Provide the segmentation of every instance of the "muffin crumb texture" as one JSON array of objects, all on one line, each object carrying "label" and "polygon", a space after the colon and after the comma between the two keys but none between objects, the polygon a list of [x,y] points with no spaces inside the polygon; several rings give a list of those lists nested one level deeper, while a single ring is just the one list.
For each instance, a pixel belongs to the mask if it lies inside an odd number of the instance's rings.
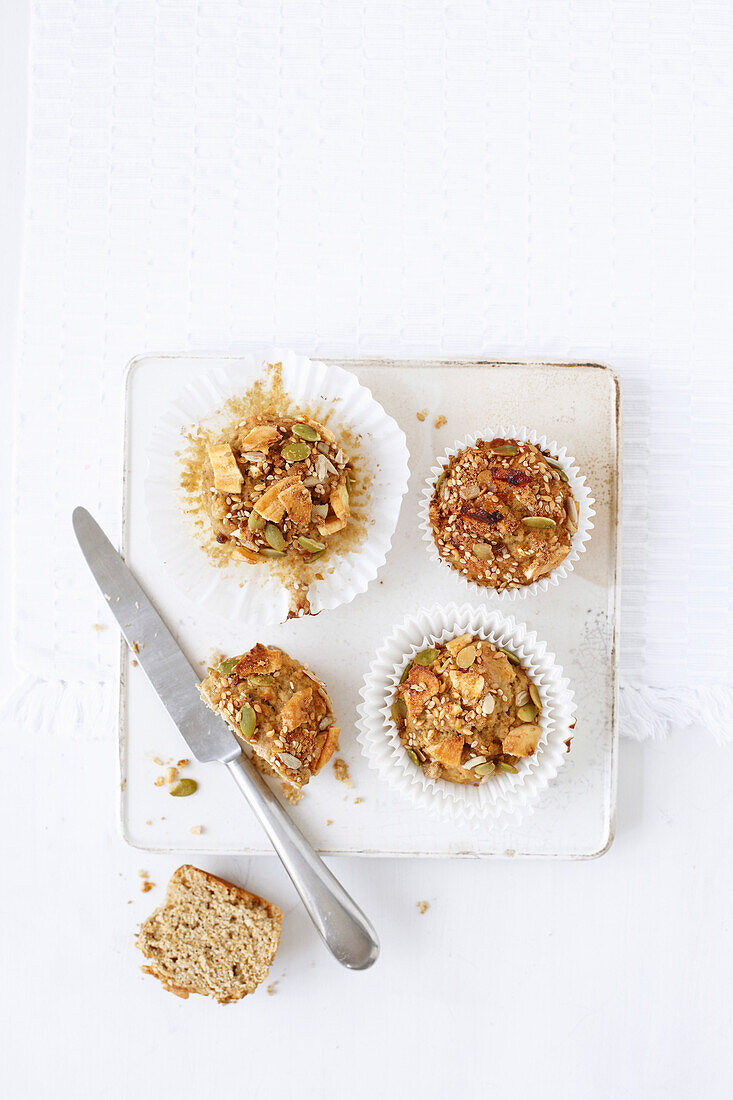
[{"label": "muffin crumb texture", "polygon": [[452,457],[437,479],[429,508],[430,523],[438,552],[446,563],[477,584],[500,590],[528,585],[557,568],[570,552],[572,537],[578,527],[578,507],[560,463],[530,443],[498,438],[489,441],[481,440]]},{"label": "muffin crumb texture", "polygon": [[514,654],[479,638],[466,634],[417,653],[405,670],[394,697],[392,716],[410,760],[430,778],[476,786],[500,772],[516,773],[519,760],[534,755],[541,736],[539,717],[542,705],[540,693]]},{"label": "muffin crumb texture", "polygon": [[282,917],[281,911],[271,903],[232,884],[190,865],[183,865],[174,873],[168,885],[165,902],[142,924],[136,944],[150,962],[141,969],[161,980],[167,990],[184,999],[191,993],[211,996],[221,1003],[231,1003],[254,991],[265,978],[279,945]]}]

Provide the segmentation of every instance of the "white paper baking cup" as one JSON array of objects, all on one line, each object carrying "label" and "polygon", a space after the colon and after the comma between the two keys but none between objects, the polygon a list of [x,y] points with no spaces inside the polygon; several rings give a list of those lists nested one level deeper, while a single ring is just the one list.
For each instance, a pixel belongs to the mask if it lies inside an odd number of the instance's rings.
[{"label": "white paper baking cup", "polygon": [[[372,662],[361,691],[362,701],[358,708],[358,740],[370,765],[395,790],[419,809],[477,827],[485,819],[495,819],[501,824],[515,825],[532,807],[533,803],[556,775],[568,752],[565,743],[575,716],[574,696],[553,654],[526,625],[484,606],[448,605],[422,609],[407,617],[388,637]],[[543,733],[534,755],[517,763],[518,774],[497,773],[476,787],[430,779],[408,757],[391,716],[391,707],[403,670],[417,652],[467,632],[516,653],[531,680],[537,685],[543,705],[538,721]]]},{"label": "white paper baking cup", "polygon": [[210,368],[202,361],[201,376],[181,389],[152,433],[145,489],[147,521],[156,551],[171,577],[200,610],[229,621],[245,616],[261,626],[286,620],[291,596],[279,576],[265,565],[251,566],[238,563],[216,566],[202,544],[214,541],[209,526],[185,513],[186,495],[180,488],[181,468],[180,453],[186,449],[186,434],[203,422],[210,429],[227,420],[216,415],[231,397],[244,395],[257,380],[268,381],[267,364],[281,362],[282,384],[293,408],[306,408],[317,420],[329,413],[328,426],[338,438],[340,429],[349,429],[360,437],[359,450],[372,478],[366,490],[368,518],[364,537],[356,549],[330,554],[323,559],[322,580],[314,579],[308,593],[312,614],[333,609],[365,591],[386,560],[409,479],[408,452],[404,433],[355,376],[342,368],[274,348],[264,354],[251,354]]},{"label": "white paper baking cup", "polygon": [[[437,461],[425,482],[419,506],[420,528],[431,559],[449,572],[473,593],[477,591],[506,600],[521,598],[539,592],[545,592],[573,571],[574,564],[585,550],[593,529],[594,501],[584,476],[580,472],[574,458],[567,454],[567,449],[527,428],[511,426],[492,427],[455,442]],[[429,509],[436,480],[450,459],[463,449],[474,446],[481,439],[490,440],[496,438],[505,438],[531,443],[555,458],[566,475],[578,508],[578,527],[572,538],[569,553],[557,568],[529,585],[499,590],[478,584],[448,564],[438,552],[430,522]]]}]

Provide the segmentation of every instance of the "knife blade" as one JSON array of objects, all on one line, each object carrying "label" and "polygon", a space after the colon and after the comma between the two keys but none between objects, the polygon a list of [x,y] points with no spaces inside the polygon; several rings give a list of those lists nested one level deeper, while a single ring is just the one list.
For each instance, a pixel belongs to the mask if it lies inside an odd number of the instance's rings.
[{"label": "knife blade", "polygon": [[269,838],[324,943],[343,966],[360,971],[372,966],[379,954],[379,940],[370,922],[298,829],[255,767],[242,753],[238,741],[221,719],[207,710],[198,693],[199,678],[145,592],[87,509],[77,507],[72,514],[73,528],[86,561],[128,644],[133,648],[142,669],[194,755],[200,762],[223,762]]},{"label": "knife blade", "polygon": [[82,508],[76,508],[72,517],[73,527],[84,557],[128,644],[132,648],[141,667],[196,759],[202,762],[227,762],[240,754],[241,749],[234,735],[221,719],[203,706],[198,690],[199,678],[150,600],[90,513]]}]

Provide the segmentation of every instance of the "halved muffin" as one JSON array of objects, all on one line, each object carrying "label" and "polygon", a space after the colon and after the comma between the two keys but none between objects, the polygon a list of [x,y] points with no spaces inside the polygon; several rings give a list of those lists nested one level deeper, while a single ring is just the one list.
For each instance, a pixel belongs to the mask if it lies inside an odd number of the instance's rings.
[{"label": "halved muffin", "polygon": [[534,755],[541,736],[541,728],[537,721],[541,708],[540,694],[515,655],[477,637],[466,634],[417,653],[405,670],[392,705],[392,716],[410,758],[430,778],[475,785],[499,771],[515,772],[517,760]]},{"label": "halved muffin", "polygon": [[191,993],[211,996],[223,1004],[234,1002],[253,992],[266,976],[279,945],[283,914],[277,906],[231,883],[190,865],[183,865],[174,872],[168,884],[165,901],[142,924],[136,943],[150,963],[141,969],[160,980],[168,991],[184,999]]},{"label": "halved muffin", "polygon": [[283,781],[300,789],[325,766],[338,744],[339,728],[334,725],[331,702],[323,683],[296,660],[280,649],[258,643],[247,653],[226,659],[212,669],[200,686],[201,698],[213,710],[220,714],[240,740],[268,764]]},{"label": "halved muffin", "polygon": [[220,440],[207,446],[208,461],[203,470],[204,502],[218,543],[231,543],[243,561],[253,564],[292,553],[306,562],[314,561],[325,551],[329,538],[346,527],[350,516],[350,494],[354,479],[353,467],[332,432],[308,417],[253,415],[227,431]]}]

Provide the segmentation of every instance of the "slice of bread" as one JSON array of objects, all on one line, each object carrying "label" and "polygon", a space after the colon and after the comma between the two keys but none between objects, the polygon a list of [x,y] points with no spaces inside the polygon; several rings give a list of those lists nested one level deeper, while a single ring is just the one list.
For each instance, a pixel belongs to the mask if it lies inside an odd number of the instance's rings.
[{"label": "slice of bread", "polygon": [[137,938],[137,945],[151,963],[142,970],[160,979],[167,990],[183,998],[192,993],[212,996],[221,1003],[231,1003],[253,992],[266,975],[278,948],[283,915],[275,905],[228,882],[190,865],[183,865],[174,872],[168,884],[165,902],[143,923]]}]

